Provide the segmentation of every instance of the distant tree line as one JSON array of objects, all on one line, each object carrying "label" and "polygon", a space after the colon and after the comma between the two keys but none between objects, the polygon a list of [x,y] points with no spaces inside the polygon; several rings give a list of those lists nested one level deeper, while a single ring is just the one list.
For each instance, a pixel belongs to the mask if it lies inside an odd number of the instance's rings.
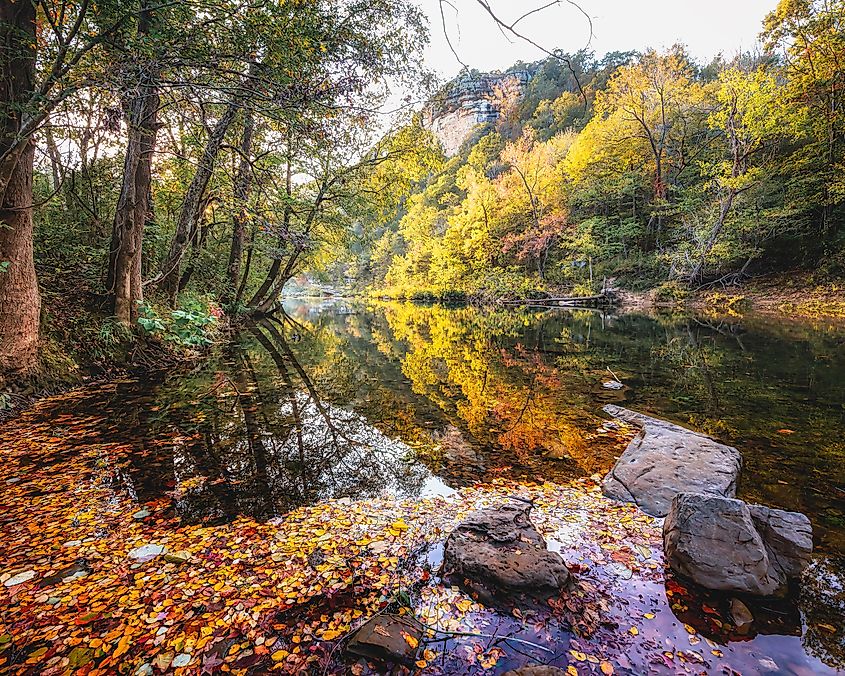
[{"label": "distant tree line", "polygon": [[[526,295],[565,289],[592,294],[608,276],[634,287],[686,288],[739,280],[751,273],[801,266],[832,276],[842,276],[845,265],[845,4],[838,0],[785,0],[764,21],[761,51],[698,65],[680,45],[664,52],[612,53],[599,60],[588,53],[557,54],[529,68],[537,72],[520,96],[499,91],[499,121],[478,128],[455,158],[437,157],[438,143],[429,136],[432,171],[421,177],[417,166],[410,167],[408,189],[394,200],[392,210],[362,215],[361,242],[351,256],[336,261],[345,278],[353,277],[382,294],[409,297]],[[402,162],[391,167],[394,175],[404,172]]]}]

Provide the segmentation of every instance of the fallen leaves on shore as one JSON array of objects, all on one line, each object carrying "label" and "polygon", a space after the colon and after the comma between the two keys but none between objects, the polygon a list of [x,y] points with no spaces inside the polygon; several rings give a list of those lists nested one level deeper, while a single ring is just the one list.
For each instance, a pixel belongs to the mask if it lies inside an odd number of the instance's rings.
[{"label": "fallen leaves on shore", "polygon": [[[0,447],[7,477],[0,540],[0,596],[4,609],[0,631],[0,671],[7,673],[151,674],[299,673],[312,667],[319,673],[372,673],[367,661],[345,662],[339,646],[359,624],[401,599],[427,627],[421,642],[409,634],[404,640],[417,651],[416,669],[427,674],[447,674],[471,664],[473,673],[497,672],[533,661],[550,661],[576,674],[636,671],[656,659],[665,664],[703,664],[704,657],[687,649],[667,651],[664,641],[675,618],[667,606],[650,600],[664,585],[659,522],[630,506],[605,500],[593,478],[566,485],[520,483],[502,480],[463,489],[448,498],[323,501],[262,524],[244,516],[220,525],[181,524],[168,494],[139,505],[121,471],[122,445],[77,442],[68,418],[37,426],[25,418],[4,429]],[[533,502],[532,520],[574,573],[575,584],[545,611],[487,608],[457,588],[443,585],[437,576],[437,550],[456,523],[475,509],[501,503],[513,497]],[[709,659],[722,656],[713,644]],[[551,654],[531,650],[545,645]]]}]

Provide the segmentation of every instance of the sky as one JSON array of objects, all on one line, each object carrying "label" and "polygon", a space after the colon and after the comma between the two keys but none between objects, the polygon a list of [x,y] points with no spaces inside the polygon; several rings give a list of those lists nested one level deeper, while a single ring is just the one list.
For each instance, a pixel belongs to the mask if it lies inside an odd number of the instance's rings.
[{"label": "sky", "polygon": [[[574,52],[588,44],[598,57],[608,51],[642,50],[648,47],[660,49],[681,41],[696,60],[707,61],[721,51],[728,58],[737,52],[754,48],[765,16],[777,6],[777,0],[578,0],[579,5],[593,21],[593,35],[591,39],[588,19],[579,10],[563,1],[559,4],[527,18],[517,26],[520,31],[545,48]],[[545,57],[541,51],[521,41],[507,42],[476,0],[448,0],[457,10],[444,6],[450,38],[462,62],[481,71],[503,70],[519,60],[530,62]],[[461,67],[449,48],[444,36],[438,0],[418,0],[431,20],[431,44],[426,55],[427,65],[445,80],[457,75]],[[512,21],[532,8],[549,4],[549,0],[488,0],[500,18]]]}]

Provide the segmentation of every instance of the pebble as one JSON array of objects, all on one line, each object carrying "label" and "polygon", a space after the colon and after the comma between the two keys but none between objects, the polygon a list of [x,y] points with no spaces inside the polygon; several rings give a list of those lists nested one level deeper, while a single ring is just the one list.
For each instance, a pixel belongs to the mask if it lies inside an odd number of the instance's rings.
[{"label": "pebble", "polygon": [[730,607],[731,617],[735,626],[739,633],[744,634],[748,632],[754,620],[753,615],[746,605],[739,598],[732,598]]},{"label": "pebble", "polygon": [[175,667],[183,667],[188,665],[191,659],[191,655],[187,653],[183,653],[178,655],[173,659],[172,666]]},{"label": "pebble", "polygon": [[128,554],[128,556],[139,561],[146,561],[161,555],[166,549],[161,545],[151,543],[144,545],[132,549]]},{"label": "pebble", "polygon": [[147,509],[143,509],[133,514],[133,518],[137,520],[141,520],[145,518],[151,514]]},{"label": "pebble", "polygon": [[36,572],[33,570],[29,570],[17,574],[11,577],[4,582],[5,587],[10,587],[18,585],[28,581],[32,579],[36,576]]},{"label": "pebble", "polygon": [[190,560],[192,556],[190,552],[186,551],[179,551],[174,553],[166,553],[164,556],[164,560],[170,563],[179,564],[183,564]]}]

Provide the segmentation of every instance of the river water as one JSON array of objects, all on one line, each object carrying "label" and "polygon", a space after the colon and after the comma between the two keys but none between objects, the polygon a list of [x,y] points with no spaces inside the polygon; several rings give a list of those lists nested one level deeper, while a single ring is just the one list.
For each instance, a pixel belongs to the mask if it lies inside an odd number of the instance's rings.
[{"label": "river water", "polygon": [[[85,419],[85,432],[74,443],[121,443],[127,450],[120,472],[124,486],[140,504],[172,494],[174,508],[183,523],[223,524],[243,514],[264,522],[301,506],[331,499],[376,497],[386,492],[411,498],[450,494],[459,488],[500,478],[558,482],[607,472],[624,445],[604,426],[603,404],[616,403],[705,432],[739,448],[744,459],[740,498],[807,514],[813,522],[818,559],[797,630],[812,658],[832,668],[845,667],[843,565],[845,539],[845,328],[750,315],[724,318],[682,315],[607,314],[584,310],[498,310],[391,303],[287,302],[288,319],[268,320],[241,333],[193,371],[145,383],[129,380],[42,408],[58,429]],[[607,389],[603,383],[619,379],[622,389]],[[34,457],[33,464],[62,461]],[[808,625],[833,628],[808,632]]]}]

